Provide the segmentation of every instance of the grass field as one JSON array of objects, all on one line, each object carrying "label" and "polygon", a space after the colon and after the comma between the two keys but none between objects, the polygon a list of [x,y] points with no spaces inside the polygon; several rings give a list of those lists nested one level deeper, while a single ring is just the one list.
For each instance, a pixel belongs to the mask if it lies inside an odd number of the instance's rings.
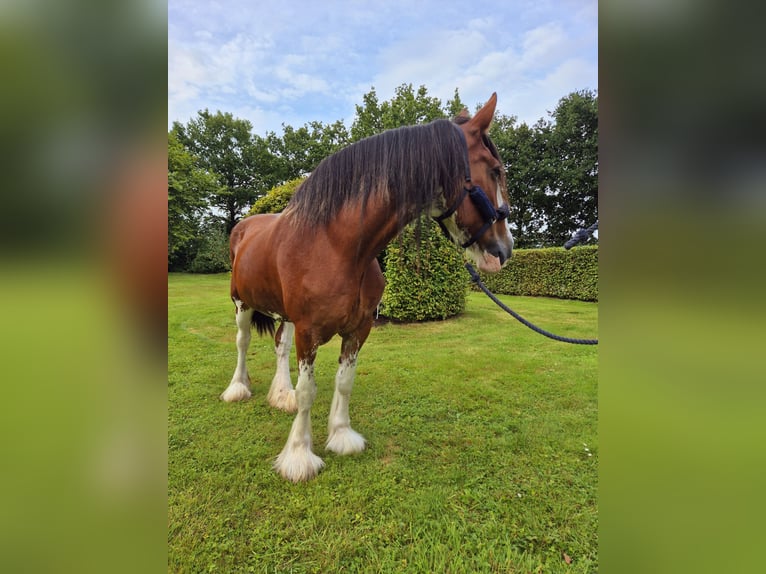
[{"label": "grass field", "polygon": [[[273,340],[254,336],[248,357],[254,396],[247,402],[227,404],[217,399],[231,378],[236,361],[233,307],[228,297],[228,275],[170,275],[168,292],[169,330],[169,415],[168,570],[172,572],[435,572],[581,573],[597,571],[597,348],[548,341],[510,318],[482,294],[470,293],[465,314],[447,321],[405,325],[385,324],[374,328],[360,356],[350,410],[352,424],[368,441],[367,451],[344,458],[323,451],[340,339],[336,338],[319,350],[316,368],[318,391],[312,412],[315,449],[327,465],[315,480],[300,484],[287,483],[271,470],[271,463],[284,444],[294,416],[269,408],[265,399],[274,369]],[[597,337],[597,304],[541,298],[501,297],[513,309],[552,332],[571,337]]]}]

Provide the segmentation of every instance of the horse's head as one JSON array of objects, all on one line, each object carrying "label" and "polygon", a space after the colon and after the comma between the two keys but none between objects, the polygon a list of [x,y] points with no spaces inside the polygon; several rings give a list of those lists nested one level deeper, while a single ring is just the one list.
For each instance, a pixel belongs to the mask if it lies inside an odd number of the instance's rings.
[{"label": "horse's head", "polygon": [[508,223],[509,211],[504,167],[495,147],[487,135],[495,110],[497,98],[494,93],[486,104],[471,119],[465,109],[455,120],[459,131],[463,134],[467,150],[469,171],[466,172],[464,187],[445,212],[435,218],[455,243],[461,246],[482,271],[498,272],[512,256],[513,240]]}]

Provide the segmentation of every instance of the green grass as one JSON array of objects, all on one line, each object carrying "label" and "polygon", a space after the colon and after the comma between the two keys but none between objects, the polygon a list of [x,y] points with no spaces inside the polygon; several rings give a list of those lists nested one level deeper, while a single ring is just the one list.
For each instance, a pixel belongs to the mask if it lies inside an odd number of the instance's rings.
[{"label": "green grass", "polygon": [[[286,482],[270,469],[285,441],[294,416],[269,408],[265,399],[274,369],[273,341],[254,335],[248,358],[254,396],[247,402],[227,404],[217,399],[231,378],[236,361],[233,307],[228,297],[228,275],[199,276],[174,274],[169,277],[169,465],[168,570],[174,572],[436,572],[580,573],[597,571],[597,352],[595,348],[548,341],[510,318],[481,293],[469,293],[466,313],[448,321],[405,325],[387,324],[374,328],[360,356],[350,411],[352,424],[368,441],[367,451],[345,458],[324,451],[326,425],[340,345],[337,337],[319,350],[315,372],[319,391],[312,411],[315,450],[327,464],[316,479],[299,485]],[[551,331],[570,337],[596,338],[598,306],[592,303],[539,298],[501,297],[513,309]]]}]

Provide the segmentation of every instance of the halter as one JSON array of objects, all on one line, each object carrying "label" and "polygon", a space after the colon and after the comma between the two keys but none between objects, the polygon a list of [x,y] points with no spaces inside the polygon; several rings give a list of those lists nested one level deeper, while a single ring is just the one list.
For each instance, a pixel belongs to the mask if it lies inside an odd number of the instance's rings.
[{"label": "halter", "polygon": [[452,242],[452,239],[443,221],[454,214],[468,195],[484,222],[481,228],[467,241],[460,246],[465,249],[473,245],[497,220],[508,218],[511,212],[507,203],[495,209],[484,191],[480,186],[472,184],[467,143],[462,129],[456,127],[465,145],[465,180],[463,189],[453,205],[442,214],[433,218],[439,225],[445,236]]}]

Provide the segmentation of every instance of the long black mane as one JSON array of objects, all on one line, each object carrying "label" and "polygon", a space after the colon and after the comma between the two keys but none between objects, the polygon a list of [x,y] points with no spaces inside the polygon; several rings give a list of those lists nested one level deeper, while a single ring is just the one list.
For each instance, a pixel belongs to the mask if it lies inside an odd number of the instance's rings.
[{"label": "long black mane", "polygon": [[464,140],[453,122],[442,118],[425,125],[397,128],[359,141],[324,159],[296,191],[285,211],[294,221],[311,226],[326,225],[333,219],[341,208],[349,203],[361,201],[363,212],[370,197],[376,194],[384,194],[402,225],[432,206],[442,192],[449,202],[463,185],[466,170],[467,152]]}]

